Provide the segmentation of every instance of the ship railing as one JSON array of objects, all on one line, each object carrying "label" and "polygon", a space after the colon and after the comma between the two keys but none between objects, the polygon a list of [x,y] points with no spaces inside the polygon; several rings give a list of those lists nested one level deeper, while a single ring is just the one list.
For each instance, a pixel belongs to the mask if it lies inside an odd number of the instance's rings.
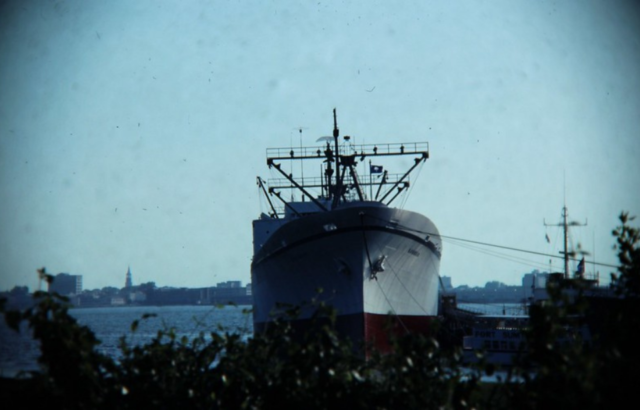
[{"label": "ship railing", "polygon": [[[320,177],[305,177],[295,179],[302,187],[311,189],[316,188],[323,188],[326,184],[324,178]],[[267,180],[267,186],[271,189],[279,190],[280,189],[296,189],[298,188],[285,178],[272,178]],[[377,186],[381,184],[381,178],[382,174],[366,174],[358,179],[358,183],[362,186]],[[391,185],[396,183],[401,180],[403,174],[387,174],[387,178],[382,185]],[[353,178],[349,175],[345,175],[344,183],[348,185],[354,183]]]},{"label": "ship railing", "polygon": [[[286,206],[283,203],[279,203],[275,204],[274,202],[273,207],[275,213],[278,217],[283,218],[287,216],[287,215],[291,213],[288,211]],[[300,213],[303,215],[307,213],[308,212],[304,212],[304,211]]]},{"label": "ship railing", "polygon": [[[401,155],[424,155],[428,156],[429,150],[429,146],[428,142],[408,142],[406,143],[364,144],[343,144],[340,148],[340,155],[351,155],[353,154],[365,157],[396,156]],[[288,160],[311,159],[325,159],[325,154],[326,146],[314,146],[312,147],[297,147],[275,148],[267,148],[266,155],[268,160]],[[335,148],[331,144],[330,149]]]}]

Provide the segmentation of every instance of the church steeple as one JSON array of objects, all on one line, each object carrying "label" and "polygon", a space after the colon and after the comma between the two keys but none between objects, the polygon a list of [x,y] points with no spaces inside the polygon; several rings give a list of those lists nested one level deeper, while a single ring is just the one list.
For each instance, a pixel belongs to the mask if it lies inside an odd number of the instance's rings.
[{"label": "church steeple", "polygon": [[128,270],[126,276],[125,288],[131,288],[132,286],[132,277],[130,269],[130,267],[128,267]]}]

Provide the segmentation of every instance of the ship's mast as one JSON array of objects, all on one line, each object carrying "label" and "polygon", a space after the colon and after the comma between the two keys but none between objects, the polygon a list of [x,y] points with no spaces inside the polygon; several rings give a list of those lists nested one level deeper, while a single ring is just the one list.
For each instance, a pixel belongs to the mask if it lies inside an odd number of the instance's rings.
[{"label": "ship's mast", "polygon": [[335,209],[338,205],[342,189],[342,180],[340,170],[340,163],[339,140],[339,130],[337,126],[337,119],[336,108],[333,109],[334,127],[333,134],[335,145],[336,174],[336,179],[335,192],[333,198],[332,205],[331,209]]},{"label": "ship's mast", "polygon": [[587,221],[583,224],[574,221],[568,222],[568,211],[566,205],[562,208],[562,222],[558,224],[548,224],[543,220],[544,226],[557,226],[563,228],[563,234],[564,250],[559,253],[563,255],[564,263],[564,275],[565,279],[569,279],[569,255],[573,256],[576,252],[568,250],[568,232],[569,226],[587,226]]}]

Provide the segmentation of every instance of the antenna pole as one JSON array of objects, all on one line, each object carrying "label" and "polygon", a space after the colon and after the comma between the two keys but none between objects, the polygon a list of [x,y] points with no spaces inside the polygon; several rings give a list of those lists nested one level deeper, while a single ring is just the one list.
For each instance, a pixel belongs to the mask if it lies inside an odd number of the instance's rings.
[{"label": "antenna pole", "polygon": [[568,266],[569,262],[568,245],[568,238],[567,213],[567,209],[564,205],[562,214],[563,220],[564,245],[564,268],[565,278],[568,279],[569,277],[569,270]]},{"label": "antenna pole", "polygon": [[336,176],[335,194],[332,206],[332,209],[336,208],[338,203],[341,196],[342,186],[340,171],[340,164],[339,141],[339,130],[337,124],[337,119],[336,108],[333,109],[334,127],[333,134],[335,145]]},{"label": "antenna pole", "polygon": [[558,224],[546,224],[543,219],[544,226],[557,226],[563,228],[563,234],[564,250],[559,253],[563,255],[564,263],[564,275],[565,279],[569,279],[569,255],[574,253],[573,251],[569,252],[568,247],[568,232],[569,226],[586,226],[588,223],[580,224],[574,221],[570,222],[567,221],[568,215],[568,211],[566,205],[562,208],[562,223]]},{"label": "antenna pole", "polygon": [[373,200],[372,187],[372,177],[371,170],[372,162],[373,161],[369,160],[369,184],[370,192],[369,199],[372,200]]},{"label": "antenna pole", "polygon": [[[300,144],[300,152],[301,160],[300,158],[301,174],[301,179],[303,182],[304,183],[303,161],[302,156],[304,156],[304,155],[302,147],[302,127],[299,128]],[[304,201],[304,197],[303,195],[303,199]]]}]

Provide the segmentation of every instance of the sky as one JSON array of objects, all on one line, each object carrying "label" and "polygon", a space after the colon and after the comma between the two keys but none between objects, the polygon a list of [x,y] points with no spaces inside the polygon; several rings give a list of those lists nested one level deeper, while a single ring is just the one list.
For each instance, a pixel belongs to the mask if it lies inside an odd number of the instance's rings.
[{"label": "sky", "polygon": [[[265,148],[315,144],[317,137],[332,134],[332,109],[337,108],[340,131],[366,143],[429,141],[430,154],[402,207],[428,216],[445,236],[558,255],[562,245],[562,231],[555,227],[566,203],[570,219],[588,225],[570,230],[572,243],[590,252],[587,260],[616,265],[612,233],[621,210],[640,217],[640,1],[596,0],[539,1],[523,0],[470,1],[329,1],[7,0],[0,2],[0,291],[18,285],[38,289],[37,269],[82,275],[85,289],[123,286],[129,266],[135,283],[154,281],[159,286],[202,287],[233,279],[249,283],[252,252],[251,222],[264,211],[255,176],[271,177],[265,162]],[[444,238],[440,274],[451,277],[453,285],[482,286],[491,279],[515,286],[531,270],[562,270],[562,261],[541,255],[518,253]],[[604,284],[614,268],[600,265],[595,267]]]}]

